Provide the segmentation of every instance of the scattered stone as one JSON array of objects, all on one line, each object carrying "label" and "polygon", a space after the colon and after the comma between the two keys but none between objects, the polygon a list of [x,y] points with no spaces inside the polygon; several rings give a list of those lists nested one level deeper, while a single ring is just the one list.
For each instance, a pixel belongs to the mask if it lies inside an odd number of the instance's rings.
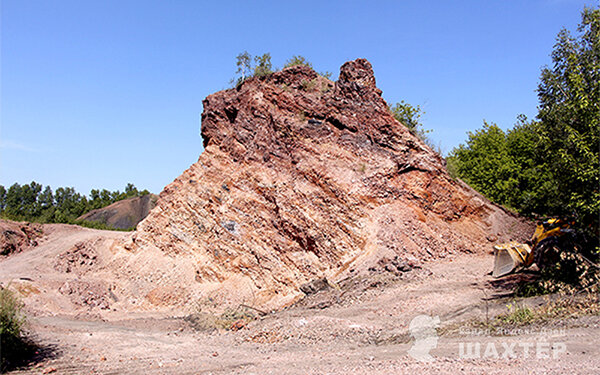
[{"label": "scattered stone", "polygon": [[53,267],[58,271],[66,273],[72,273],[82,274],[91,269],[97,263],[98,259],[97,254],[94,248],[101,240],[99,239],[95,241],[85,241],[76,243],[72,248],[61,254],[57,258]]},{"label": "scattered stone", "polygon": [[368,271],[375,272],[389,272],[398,275],[408,272],[416,268],[422,268],[412,262],[404,260],[398,256],[393,257],[392,259],[385,257],[380,259],[375,266],[370,267]]},{"label": "scattered stone", "polygon": [[237,222],[233,221],[226,221],[222,223],[223,228],[224,228],[229,232],[234,235],[238,235],[239,233],[239,225]]},{"label": "scattered stone", "polygon": [[301,286],[300,285],[300,289],[304,294],[308,295],[316,293],[322,290],[326,290],[329,286],[328,282],[326,278],[320,278],[312,281]]},{"label": "scattered stone", "polygon": [[231,324],[230,331],[237,331],[242,329],[246,327],[247,323],[248,322],[242,319],[240,319]]},{"label": "scattered stone", "polygon": [[91,282],[76,280],[71,280],[64,283],[58,290],[62,294],[70,297],[72,303],[78,306],[83,306],[91,308],[110,309],[108,288],[101,282]]}]

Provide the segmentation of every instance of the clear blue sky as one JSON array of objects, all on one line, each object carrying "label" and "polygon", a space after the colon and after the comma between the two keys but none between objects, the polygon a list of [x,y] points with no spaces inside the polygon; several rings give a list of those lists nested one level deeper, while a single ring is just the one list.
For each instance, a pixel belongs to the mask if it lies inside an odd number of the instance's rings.
[{"label": "clear blue sky", "polygon": [[123,189],[128,181],[157,193],[194,162],[203,150],[199,133],[199,116],[205,96],[227,87],[235,71],[235,55],[245,50],[255,55],[270,51],[275,65],[280,66],[295,53],[307,57],[318,70],[338,73],[343,62],[364,56],[373,64],[378,84],[390,104],[403,100],[425,108],[424,127],[434,130],[431,136],[447,152],[466,139],[466,132],[480,127],[484,119],[509,129],[519,113],[535,116],[537,101],[535,91],[541,66],[548,64],[556,35],[563,26],[574,31],[584,5],[597,6],[597,1],[560,0],[436,1],[122,1],[51,1],[3,0],[1,11],[1,85],[0,184],[27,183],[33,180],[52,187],[71,186],[86,194],[92,188]]}]

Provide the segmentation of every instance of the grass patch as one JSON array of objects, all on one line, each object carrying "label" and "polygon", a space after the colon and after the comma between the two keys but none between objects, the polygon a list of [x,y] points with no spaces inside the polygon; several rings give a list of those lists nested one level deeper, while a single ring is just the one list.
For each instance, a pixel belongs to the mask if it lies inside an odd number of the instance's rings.
[{"label": "grass patch", "polygon": [[221,314],[214,314],[204,311],[200,308],[195,312],[184,319],[195,329],[201,331],[228,330],[238,330],[246,326],[250,322],[256,319],[257,317],[256,313],[251,308],[241,305],[236,308],[226,308]]},{"label": "grass patch", "polygon": [[580,294],[545,296],[544,301],[541,305],[534,307],[530,307],[524,304],[524,301],[514,301],[506,305],[507,311],[487,321],[478,319],[465,323],[458,323],[441,329],[440,334],[454,334],[465,328],[472,328],[486,332],[492,335],[501,335],[508,329],[522,328],[528,326],[540,326],[549,325],[553,322],[587,316],[596,316],[600,315],[600,297],[598,293],[590,293]]},{"label": "grass patch", "polygon": [[317,85],[318,82],[316,78],[309,81],[307,80],[302,80],[300,84],[300,89],[302,90],[309,91],[313,91],[316,89]]},{"label": "grass patch", "polygon": [[506,324],[511,325],[525,325],[531,323],[535,319],[535,315],[529,307],[525,306],[520,306],[515,302],[507,305],[509,312],[505,314],[498,316],[497,319],[498,323]]}]

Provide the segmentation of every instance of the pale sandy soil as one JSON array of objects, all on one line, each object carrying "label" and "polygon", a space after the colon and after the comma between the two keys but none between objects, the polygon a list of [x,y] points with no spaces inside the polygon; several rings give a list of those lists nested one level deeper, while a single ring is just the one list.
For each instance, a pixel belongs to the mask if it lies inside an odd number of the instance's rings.
[{"label": "pale sandy soil", "polygon": [[[462,255],[428,263],[422,268],[398,276],[387,274],[342,282],[337,286],[311,296],[294,307],[257,319],[240,331],[209,330],[190,323],[185,317],[195,309],[164,311],[131,311],[113,300],[109,309],[74,304],[73,300],[58,291],[65,282],[76,280],[109,282],[110,273],[102,270],[112,242],[129,234],[115,232],[97,231],[66,226],[52,226],[46,231],[47,237],[35,248],[0,261],[0,282],[18,290],[24,298],[30,319],[29,330],[36,341],[46,349],[37,364],[12,372],[26,374],[47,372],[61,374],[389,374],[437,374],[456,373],[479,374],[600,374],[600,317],[594,316],[554,322],[548,327],[533,326],[528,330],[495,337],[461,329],[463,322],[474,319],[485,320],[505,311],[512,298],[503,297],[507,291],[489,285],[492,256]],[[415,341],[410,334],[409,325],[413,318],[421,314],[439,317],[441,327],[459,327],[454,333],[440,335],[436,349],[431,350],[433,362],[420,362],[408,354]],[[80,274],[60,272],[54,268],[57,257],[80,241],[96,241],[100,238],[98,271]],[[460,357],[460,345],[480,343],[482,359],[464,359]],[[491,345],[501,357],[510,346],[516,358],[496,359]],[[534,345],[527,359],[523,345]],[[540,345],[540,358],[536,358],[536,345]]]}]

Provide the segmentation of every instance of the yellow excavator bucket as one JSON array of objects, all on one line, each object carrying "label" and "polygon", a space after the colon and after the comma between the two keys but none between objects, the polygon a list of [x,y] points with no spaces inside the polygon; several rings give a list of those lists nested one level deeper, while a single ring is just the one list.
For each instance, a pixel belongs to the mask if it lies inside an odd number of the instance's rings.
[{"label": "yellow excavator bucket", "polygon": [[508,274],[520,268],[528,267],[532,264],[534,259],[532,250],[530,246],[526,244],[514,242],[494,246],[494,256],[495,254],[494,268],[492,274],[493,277],[500,277]]}]

